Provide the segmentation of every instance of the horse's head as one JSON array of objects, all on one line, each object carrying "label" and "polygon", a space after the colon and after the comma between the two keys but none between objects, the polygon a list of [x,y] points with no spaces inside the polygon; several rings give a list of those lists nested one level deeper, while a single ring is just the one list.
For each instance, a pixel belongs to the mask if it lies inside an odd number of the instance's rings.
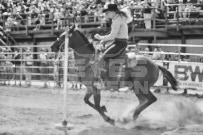
[{"label": "horse's head", "polygon": [[73,25],[70,29],[68,34],[69,40],[69,47],[76,51],[76,52],[85,54],[92,53],[90,54],[94,53],[95,50],[93,46],[89,41],[85,35],[79,31],[80,30],[75,29],[75,25]]}]

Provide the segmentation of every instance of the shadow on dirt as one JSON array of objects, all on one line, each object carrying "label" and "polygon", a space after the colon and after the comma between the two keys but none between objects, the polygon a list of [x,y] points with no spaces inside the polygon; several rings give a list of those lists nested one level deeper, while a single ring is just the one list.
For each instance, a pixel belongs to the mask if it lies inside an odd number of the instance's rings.
[{"label": "shadow on dirt", "polygon": [[159,135],[166,131],[166,129],[162,128],[164,129],[159,128],[161,129],[151,129],[144,127],[137,127],[133,129],[129,130],[124,129],[116,127],[101,127],[97,128],[87,129],[82,131],[77,135],[97,135],[95,134],[100,135]]}]

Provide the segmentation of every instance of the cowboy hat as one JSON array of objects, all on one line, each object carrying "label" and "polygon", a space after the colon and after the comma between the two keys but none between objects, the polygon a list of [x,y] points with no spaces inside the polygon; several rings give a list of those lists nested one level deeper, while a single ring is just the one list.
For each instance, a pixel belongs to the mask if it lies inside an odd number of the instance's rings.
[{"label": "cowboy hat", "polygon": [[104,11],[102,12],[113,11],[118,11],[118,8],[116,4],[109,4],[107,8],[102,10]]}]

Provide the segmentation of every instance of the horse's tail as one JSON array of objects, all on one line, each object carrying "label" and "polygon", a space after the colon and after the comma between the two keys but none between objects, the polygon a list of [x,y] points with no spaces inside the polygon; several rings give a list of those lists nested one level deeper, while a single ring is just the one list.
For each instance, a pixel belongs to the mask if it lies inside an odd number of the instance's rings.
[{"label": "horse's tail", "polygon": [[162,72],[164,76],[165,78],[166,76],[166,78],[170,83],[173,90],[177,90],[178,82],[168,70],[161,66],[158,66],[159,68]]}]

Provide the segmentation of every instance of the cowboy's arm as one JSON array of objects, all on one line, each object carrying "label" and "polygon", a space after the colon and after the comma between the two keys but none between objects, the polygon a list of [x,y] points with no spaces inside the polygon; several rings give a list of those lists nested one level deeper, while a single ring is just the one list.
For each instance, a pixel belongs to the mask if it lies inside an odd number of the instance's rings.
[{"label": "cowboy's arm", "polygon": [[100,36],[100,40],[106,41],[113,40],[115,39],[118,34],[122,20],[119,18],[121,17],[117,18],[118,19],[114,20],[111,26],[111,30],[110,34],[104,36]]}]

